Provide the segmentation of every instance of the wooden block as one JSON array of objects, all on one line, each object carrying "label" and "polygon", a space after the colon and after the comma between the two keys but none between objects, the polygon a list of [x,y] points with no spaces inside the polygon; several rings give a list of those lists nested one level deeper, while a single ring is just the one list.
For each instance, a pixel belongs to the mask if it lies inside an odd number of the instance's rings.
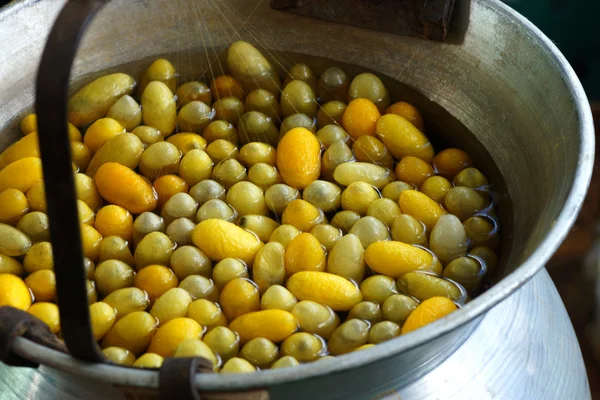
[{"label": "wooden block", "polygon": [[270,4],[272,8],[328,21],[384,32],[405,36],[414,36],[432,40],[441,41],[445,39],[448,31],[455,3],[455,0],[356,0],[352,1],[344,0],[271,0]]}]

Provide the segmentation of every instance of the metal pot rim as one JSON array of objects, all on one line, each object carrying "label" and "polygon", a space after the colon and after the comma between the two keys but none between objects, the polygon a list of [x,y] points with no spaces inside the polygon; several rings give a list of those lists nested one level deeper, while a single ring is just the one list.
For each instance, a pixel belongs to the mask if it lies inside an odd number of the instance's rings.
[{"label": "metal pot rim", "polygon": [[[200,374],[196,376],[196,386],[205,391],[239,390],[262,387],[350,370],[388,357],[425,343],[470,321],[496,305],[523,285],[542,268],[562,242],[574,223],[584,200],[591,178],[594,160],[594,130],[592,116],[585,92],[572,68],[553,42],[528,20],[498,0],[471,0],[506,16],[526,29],[556,64],[561,78],[569,89],[576,108],[580,131],[579,161],[568,197],[555,223],[537,249],[513,272],[460,310],[446,317],[412,333],[378,345],[365,351],[351,353],[334,359],[298,366],[292,369],[266,370],[251,374]],[[15,342],[14,351],[21,356],[64,371],[82,375],[108,383],[120,385],[151,388],[158,388],[158,372],[104,364],[89,364],[19,337]],[[7,15],[33,5],[41,0],[19,0],[5,7],[2,14]]]}]

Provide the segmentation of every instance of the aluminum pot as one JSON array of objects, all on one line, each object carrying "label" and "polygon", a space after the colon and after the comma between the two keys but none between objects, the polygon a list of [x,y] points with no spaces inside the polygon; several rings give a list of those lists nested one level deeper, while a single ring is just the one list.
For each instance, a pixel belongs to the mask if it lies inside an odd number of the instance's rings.
[{"label": "aluminum pot", "polygon": [[[497,0],[475,0],[459,2],[448,41],[440,43],[376,32],[325,22],[271,10],[265,2],[234,0],[113,0],[99,12],[85,36],[72,73],[74,84],[101,71],[121,69],[136,70],[136,61],[167,55],[184,76],[210,67],[206,60],[214,61],[230,42],[240,37],[255,41],[276,54],[303,54],[368,69],[401,82],[406,98],[420,108],[434,130],[451,143],[458,143],[472,154],[490,156],[496,167],[482,168],[507,194],[496,199],[503,214],[505,246],[496,285],[457,312],[420,330],[360,352],[290,369],[271,370],[242,375],[197,375],[194,382],[201,392],[266,389],[272,399],[336,398],[363,399],[413,381],[435,367],[464,341],[485,312],[507,297],[539,271],[565,237],[577,215],[588,186],[593,165],[594,135],[591,114],[584,92],[574,72],[552,42],[525,19]],[[52,23],[65,0],[23,0],[14,2],[0,13],[0,77],[2,82],[0,122],[0,149],[16,139],[18,116],[32,109],[37,63]],[[158,372],[82,362],[24,339],[16,340],[13,351],[19,355],[54,368],[121,387],[142,388],[153,394],[159,384]]]}]

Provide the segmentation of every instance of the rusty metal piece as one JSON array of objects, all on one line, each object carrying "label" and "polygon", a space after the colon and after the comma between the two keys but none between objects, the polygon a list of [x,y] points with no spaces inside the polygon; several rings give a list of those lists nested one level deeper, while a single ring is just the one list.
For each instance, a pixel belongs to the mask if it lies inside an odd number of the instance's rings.
[{"label": "rusty metal piece", "polygon": [[[200,392],[201,398],[204,400],[269,400],[270,396],[268,390],[254,390],[231,392]],[[134,387],[117,386],[117,388],[123,392],[124,397],[128,400],[163,400],[160,394],[155,389]],[[185,400],[188,398],[182,397],[178,397],[178,400]]]},{"label": "rusty metal piece", "polygon": [[193,400],[201,400],[201,397],[195,387],[194,377],[196,373],[208,373],[212,372],[212,363],[208,360],[204,358],[166,358],[160,370],[159,380],[160,384],[159,388],[161,399],[166,400],[188,399]]},{"label": "rusty metal piece", "polygon": [[161,400],[202,400],[269,400],[269,394],[267,390],[256,390],[236,392],[198,392],[195,383],[195,375],[198,373],[214,373],[211,361],[201,357],[188,358],[166,358],[160,370],[159,381],[159,391]]},{"label": "rusty metal piece", "polygon": [[100,361],[105,360],[92,334],[87,296],[86,283],[74,178],[72,169],[70,143],[68,138],[67,111],[68,92],[71,70],[80,39],[87,26],[97,12],[104,4],[105,0],[78,0],[67,2],[54,24],[47,41],[38,70],[35,105],[38,123],[40,152],[42,162],[51,239],[53,246],[54,268],[57,284],[57,300],[59,307],[62,334],[69,350],[73,357],[87,361]]},{"label": "rusty metal piece", "polygon": [[14,341],[17,337],[21,336],[38,343],[59,351],[66,352],[64,344],[53,334],[45,323],[27,312],[8,306],[0,307],[0,361],[8,365],[15,366],[37,367],[39,364],[33,361],[27,360],[14,354],[11,349]]},{"label": "rusty metal piece", "polygon": [[377,1],[363,0],[271,0],[269,4],[272,8],[328,21],[399,35],[420,37],[431,40],[442,41],[446,38],[456,0],[381,0]]}]

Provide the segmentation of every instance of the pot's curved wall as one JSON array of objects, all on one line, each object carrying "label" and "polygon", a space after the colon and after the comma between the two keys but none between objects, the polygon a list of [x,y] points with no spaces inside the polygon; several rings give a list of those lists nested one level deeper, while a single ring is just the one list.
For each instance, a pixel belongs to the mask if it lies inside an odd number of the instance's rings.
[{"label": "pot's curved wall", "polygon": [[[511,272],[535,249],[552,226],[570,190],[577,166],[581,142],[578,138],[579,119],[570,88],[556,60],[550,57],[544,43],[499,8],[482,1],[473,2],[469,9],[458,9],[453,27],[455,34],[447,44],[385,34],[310,19],[272,10],[265,4],[256,8],[256,3],[237,0],[224,1],[112,0],[100,13],[86,34],[73,71],[73,79],[154,55],[169,55],[182,74],[205,69],[207,64],[189,63],[193,55],[206,50],[208,58],[214,61],[217,54],[212,49],[222,49],[233,40],[241,38],[257,43],[259,48],[286,62],[279,52],[300,52],[358,65],[378,71],[412,87],[446,110],[469,130],[444,132],[452,140],[467,144],[470,131],[489,152],[505,178],[509,197],[514,200],[513,209],[512,250],[506,262]],[[7,39],[0,44],[5,61],[0,68],[0,78],[9,85],[2,94],[3,110],[0,127],[30,105],[33,97],[31,81],[48,23],[53,19],[60,1],[42,3],[21,10],[36,14],[35,18],[18,18],[18,24],[3,24],[0,33]],[[474,143],[469,145],[475,154],[483,149]],[[423,106],[425,114],[432,114],[427,104],[416,104]],[[435,115],[426,115],[435,125]],[[219,62],[212,62],[215,70],[221,66]],[[0,143],[6,145],[5,134]]]}]

